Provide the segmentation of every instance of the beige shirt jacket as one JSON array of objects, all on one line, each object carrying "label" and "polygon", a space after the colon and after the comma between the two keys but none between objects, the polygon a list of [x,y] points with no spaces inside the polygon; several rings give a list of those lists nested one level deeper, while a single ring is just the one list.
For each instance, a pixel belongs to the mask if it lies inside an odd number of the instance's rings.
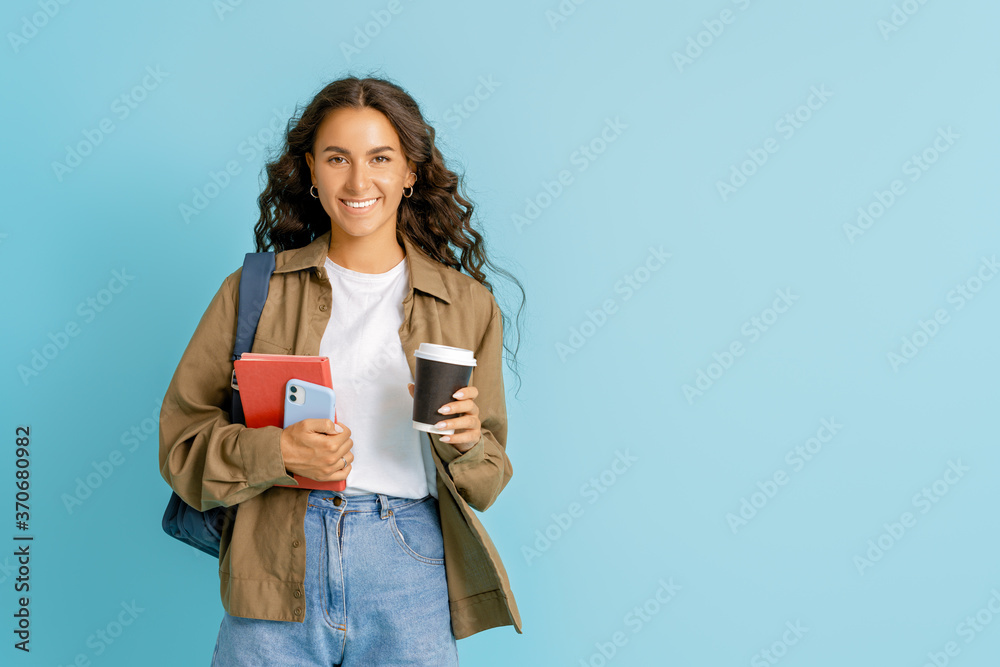
[{"label": "beige shirt jacket", "polygon": [[[250,428],[230,422],[229,407],[241,268],[226,277],[194,331],[166,390],[159,418],[159,461],[161,475],[183,501],[200,511],[239,504],[234,521],[226,521],[221,536],[219,570],[222,605],[229,614],[249,618],[303,622],[306,611],[305,582],[306,561],[304,524],[309,490],[273,486],[297,483],[285,468],[279,445],[281,427]],[[496,626],[511,625],[521,634],[521,621],[503,564],[493,544],[474,512],[489,509],[512,476],[512,467],[505,451],[507,424],[502,365],[502,319],[492,293],[476,280],[431,258],[403,237],[411,280],[398,337],[415,376],[414,352],[422,341],[474,350],[477,361],[469,385],[477,387],[482,438],[464,454],[434,434],[426,433],[437,471],[437,487],[453,633],[457,640]],[[321,339],[331,315],[332,289],[324,267],[332,232],[328,231],[306,246],[276,253],[269,291],[252,344],[253,353],[318,355]]]}]

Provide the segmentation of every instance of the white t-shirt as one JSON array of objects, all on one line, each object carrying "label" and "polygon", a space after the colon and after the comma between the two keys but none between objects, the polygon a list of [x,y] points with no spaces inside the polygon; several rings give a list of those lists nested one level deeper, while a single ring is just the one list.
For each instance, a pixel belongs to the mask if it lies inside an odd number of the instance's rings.
[{"label": "white t-shirt", "polygon": [[352,430],[354,458],[344,494],[377,493],[406,498],[422,498],[429,493],[437,498],[436,470],[425,434],[412,427],[413,401],[406,385],[414,381],[398,336],[403,320],[403,300],[409,291],[409,266],[405,257],[395,267],[382,274],[366,274],[344,268],[327,257],[324,264],[332,287],[331,316],[320,343],[319,355],[329,357],[338,420]]}]

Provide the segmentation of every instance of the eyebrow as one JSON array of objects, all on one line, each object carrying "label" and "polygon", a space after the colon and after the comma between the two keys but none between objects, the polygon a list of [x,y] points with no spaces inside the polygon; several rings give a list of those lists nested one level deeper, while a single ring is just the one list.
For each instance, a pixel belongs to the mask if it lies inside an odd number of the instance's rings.
[{"label": "eyebrow", "polygon": [[[395,152],[393,148],[389,146],[381,146],[370,149],[366,153],[366,155],[371,155],[385,151]],[[335,152],[350,155],[351,153],[347,149],[337,146],[328,146],[321,152]]]}]

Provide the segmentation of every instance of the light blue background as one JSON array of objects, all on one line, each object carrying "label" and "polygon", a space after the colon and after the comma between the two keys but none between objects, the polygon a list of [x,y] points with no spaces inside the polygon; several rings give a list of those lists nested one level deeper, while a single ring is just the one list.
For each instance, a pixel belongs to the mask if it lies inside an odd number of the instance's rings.
[{"label": "light blue background", "polygon": [[[410,91],[439,132],[440,149],[465,178],[494,260],[517,275],[528,290],[517,378],[507,373],[511,483],[482,519],[504,559],[524,623],[523,636],[504,626],[458,642],[465,665],[764,665],[773,649],[781,666],[922,665],[954,641],[959,667],[995,665],[1000,646],[998,546],[997,341],[1000,282],[982,262],[1000,252],[996,196],[1000,157],[998,5],[980,0],[904,2],[915,13],[892,33],[878,28],[894,14],[893,2],[584,2],[553,25],[557,2],[409,2],[350,59],[341,50],[389,3],[245,2],[222,13],[211,2],[65,4],[23,44],[10,44],[41,4],[21,0],[3,5],[4,186],[7,209],[0,227],[5,309],[0,501],[9,542],[13,529],[14,427],[31,425],[32,653],[13,650],[13,556],[0,557],[3,664],[67,665],[80,653],[100,666],[208,664],[222,613],[215,562],[163,534],[158,523],[170,491],[158,473],[155,431],[128,453],[121,436],[154,416],[180,354],[212,295],[251,247],[264,155],[240,152],[242,143],[346,73],[386,75]],[[117,448],[126,460],[83,504],[68,513],[63,496]],[[874,225],[851,242],[843,229],[896,178],[907,188]],[[242,171],[188,225],[178,211],[232,159]],[[779,148],[725,201],[716,185],[770,137]],[[78,167],[58,178],[52,167],[106,117],[116,126]],[[940,308],[949,318],[909,362],[894,368],[888,359]],[[726,518],[780,471],[788,481],[735,533]],[[71,322],[80,329],[37,376],[22,380],[19,369]],[[915,182],[904,171],[907,160],[932,146],[939,127],[959,136]],[[91,322],[77,308],[123,270],[135,278]],[[824,418],[843,426],[801,470],[785,454],[815,436]],[[124,119],[113,111],[113,101],[142,82],[147,66],[167,74]],[[100,655],[92,637],[132,601],[144,611]],[[513,222],[563,169],[573,180],[527,227]],[[740,330],[751,318],[765,316],[779,289],[798,297],[755,342]],[[790,138],[774,124],[806,103],[813,86],[832,92]],[[610,298],[614,308],[573,353],[561,358],[557,349]],[[943,478],[951,460],[969,468],[931,505],[914,504],[914,496]],[[593,161],[580,163],[578,150],[599,137],[608,118],[626,125]],[[474,95],[482,77],[497,84],[459,124],[453,107]],[[503,277],[490,276],[505,312],[515,313],[519,295]],[[736,340],[745,350],[721,374],[709,365]],[[892,547],[862,572],[856,563],[880,537]],[[692,401],[683,392],[702,370],[718,378]],[[680,69],[674,58],[701,34],[702,53]],[[657,271],[642,273],[651,245],[671,254]],[[916,520],[898,539],[882,535],[906,511]],[[960,309],[950,293],[969,280],[977,295]],[[629,297],[614,288],[628,274],[647,281]],[[680,587],[668,603],[651,602],[662,580]],[[579,506],[570,526],[559,527],[572,502]],[[603,494],[584,486],[604,472]],[[959,625],[980,612],[980,632]],[[617,451],[636,460],[613,471]],[[807,629],[801,639],[786,633],[786,623]],[[640,623],[632,609],[650,604]]]}]

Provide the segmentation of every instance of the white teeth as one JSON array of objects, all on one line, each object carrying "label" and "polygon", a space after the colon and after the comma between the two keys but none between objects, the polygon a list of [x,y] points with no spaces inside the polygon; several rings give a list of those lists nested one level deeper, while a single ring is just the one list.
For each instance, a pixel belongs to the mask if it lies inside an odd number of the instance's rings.
[{"label": "white teeth", "polygon": [[374,204],[378,198],[360,202],[353,202],[342,200],[347,206],[354,208],[364,208]]}]

